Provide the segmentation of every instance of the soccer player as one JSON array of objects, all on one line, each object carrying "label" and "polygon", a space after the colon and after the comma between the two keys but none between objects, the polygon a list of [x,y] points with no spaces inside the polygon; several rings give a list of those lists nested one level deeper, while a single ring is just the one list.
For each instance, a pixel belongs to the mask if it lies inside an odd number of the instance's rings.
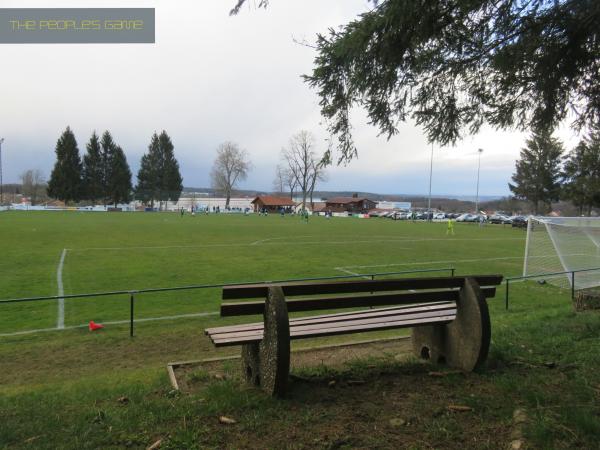
[{"label": "soccer player", "polygon": [[450,235],[448,234],[454,235],[454,223],[452,219],[450,218],[449,217],[447,224],[447,230],[446,235]]}]

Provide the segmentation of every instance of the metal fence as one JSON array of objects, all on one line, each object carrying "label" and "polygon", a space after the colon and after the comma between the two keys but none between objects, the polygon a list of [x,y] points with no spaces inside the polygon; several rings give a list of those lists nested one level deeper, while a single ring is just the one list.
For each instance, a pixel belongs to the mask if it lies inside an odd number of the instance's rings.
[{"label": "metal fence", "polygon": [[519,280],[523,280],[541,278],[545,278],[563,275],[570,275],[570,281],[571,299],[573,300],[575,297],[575,278],[577,273],[586,272],[596,271],[600,271],[600,267],[597,268],[593,268],[574,270],[569,271],[555,272],[522,276],[514,277],[509,277],[505,278],[505,309],[508,310],[509,308],[509,293],[510,283]]},{"label": "metal fence", "polygon": [[131,290],[125,290],[63,295],[34,297],[14,298],[0,300],[0,306],[10,303],[30,302],[67,299],[80,299],[124,295],[128,296],[130,309],[129,330],[130,337],[134,337],[134,313],[136,296],[145,293],[151,293],[218,288],[233,286],[238,286],[248,284],[270,284],[292,282],[300,282],[333,280],[363,278],[374,280],[375,277],[441,272],[450,272],[451,277],[455,275],[455,267],[446,267],[448,268],[422,269],[405,271],[383,272],[360,274],[352,274],[324,277],[300,278],[279,280],[229,283],[212,284],[194,285],[160,288],[154,288]]}]

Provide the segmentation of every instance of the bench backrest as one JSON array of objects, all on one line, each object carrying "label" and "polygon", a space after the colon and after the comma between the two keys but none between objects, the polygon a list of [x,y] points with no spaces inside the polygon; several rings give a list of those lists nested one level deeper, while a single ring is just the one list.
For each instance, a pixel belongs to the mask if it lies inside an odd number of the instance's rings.
[{"label": "bench backrest", "polygon": [[[423,303],[443,301],[456,301],[459,295],[458,291],[464,284],[466,276],[454,277],[443,277],[400,279],[335,281],[277,283],[284,291],[288,312],[376,306],[384,306],[415,303]],[[223,300],[267,298],[269,284],[262,283],[224,287],[222,296]],[[221,316],[231,316],[261,314],[264,310],[264,300],[223,303],[221,307]],[[479,275],[471,276],[481,287],[482,292],[487,298],[495,296],[495,287],[501,283],[502,275]],[[362,295],[293,299],[287,298],[296,296],[332,295],[335,294],[364,294]]]}]

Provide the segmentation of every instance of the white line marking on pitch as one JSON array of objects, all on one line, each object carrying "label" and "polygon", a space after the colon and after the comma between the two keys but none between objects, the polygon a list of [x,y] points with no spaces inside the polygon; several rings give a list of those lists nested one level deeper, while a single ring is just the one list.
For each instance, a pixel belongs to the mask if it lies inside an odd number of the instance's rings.
[{"label": "white line marking on pitch", "polygon": [[64,298],[61,298],[64,294],[62,275],[64,263],[65,258],[67,253],[66,247],[62,252],[57,269],[57,277],[58,295],[59,297],[58,302],[57,329],[65,329],[64,320]]},{"label": "white line marking on pitch", "polygon": [[[361,275],[357,273],[346,269],[342,267],[336,267],[335,270],[339,271],[344,272],[353,276],[358,276]],[[362,278],[369,279],[370,279],[370,277],[365,275],[366,276],[362,276]]]},{"label": "white line marking on pitch", "polygon": [[[276,240],[287,239],[291,239],[292,237],[288,236],[284,236],[286,237],[276,237],[258,240],[249,244],[247,244],[252,246],[271,241]],[[311,235],[305,236],[307,235],[303,236],[294,236],[293,235],[293,239],[305,238],[310,237],[315,237]]]},{"label": "white line marking on pitch", "polygon": [[[242,247],[255,246],[259,243],[272,246],[281,245],[348,245],[349,243],[356,244],[368,244],[380,242],[389,243],[402,243],[407,244],[426,241],[428,242],[439,241],[450,242],[469,241],[489,241],[512,240],[522,240],[521,238],[481,239],[451,239],[445,238],[425,239],[380,239],[358,240],[348,240],[338,241],[329,241],[325,240],[317,241],[293,242],[267,242],[267,240],[261,240],[250,243],[221,243],[197,245],[150,246],[101,247],[79,248],[66,249],[72,252],[75,251],[103,251],[101,250],[116,251],[166,249],[207,248],[222,247]],[[398,249],[408,249],[406,248],[395,248]],[[270,238],[271,240],[280,238]]]},{"label": "white line marking on pitch", "polygon": [[[165,320],[172,320],[184,318],[199,317],[218,315],[218,312],[209,312],[207,313],[198,313],[159,317],[135,319],[135,323]],[[88,324],[83,324],[79,325],[69,326],[60,329],[56,328],[49,328],[29,330],[9,333],[0,334],[0,337],[6,337],[44,332],[60,331],[73,329],[84,328],[88,327]],[[128,320],[122,320],[118,321],[101,322],[104,325],[125,324],[131,322]]]},{"label": "white line marking on pitch", "polygon": [[[507,257],[485,258],[474,259],[452,260],[425,261],[423,261],[404,263],[380,264],[376,265],[358,265],[342,266],[345,268],[375,268],[380,267],[403,266],[417,265],[428,264],[444,264],[464,262],[471,262],[492,261],[499,260],[522,259],[524,256],[516,256],[512,257]],[[341,269],[342,267],[339,267],[335,269]]]}]

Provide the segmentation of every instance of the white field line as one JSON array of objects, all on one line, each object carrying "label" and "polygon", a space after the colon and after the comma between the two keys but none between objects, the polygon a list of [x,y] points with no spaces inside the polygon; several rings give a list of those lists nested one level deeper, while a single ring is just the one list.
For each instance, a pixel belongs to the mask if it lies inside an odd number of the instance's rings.
[{"label": "white field line", "polygon": [[403,266],[422,265],[433,264],[443,264],[471,262],[491,261],[495,261],[517,259],[522,259],[524,256],[516,256],[512,257],[481,258],[473,259],[451,260],[422,261],[403,263],[382,264],[372,265],[352,265],[335,268],[337,269],[358,268],[356,269],[365,268],[375,268],[382,267]]},{"label": "white field line", "polygon": [[[387,243],[395,243],[395,242],[407,244],[427,241],[425,242],[443,241],[448,242],[471,241],[492,241],[523,240],[519,238],[466,239],[441,238],[431,239],[388,239],[352,240],[352,237],[342,241],[332,241],[322,240],[318,241],[282,242],[273,242],[272,240],[277,238],[271,238],[248,243],[222,243],[195,245],[150,246],[101,247],[75,248],[66,249],[72,252],[85,251],[124,251],[137,250],[170,249],[203,248],[228,247],[244,247],[255,246],[261,243],[272,246],[311,245],[336,245],[361,244],[368,244],[380,242]],[[396,248],[399,249],[408,249],[406,248]]]},{"label": "white field line", "polygon": [[63,299],[64,292],[62,276],[64,263],[67,252],[66,248],[62,251],[57,270],[57,276],[58,296],[62,297],[58,299],[57,325],[56,328],[59,329],[65,329],[64,320],[64,297]]},{"label": "white field line", "polygon": [[[340,271],[348,274],[354,276],[358,276],[361,275],[353,271],[348,270],[342,267],[337,267],[333,269],[339,271]],[[371,278],[367,276],[362,276],[362,278],[369,279]]]},{"label": "white field line", "polygon": [[[509,256],[505,257],[483,258],[473,259],[451,260],[423,261],[400,263],[369,265],[350,265],[333,268],[336,270],[343,269],[351,269],[376,268],[381,267],[404,266],[431,264],[440,264],[463,263],[475,262],[490,261],[498,261],[516,259],[523,259],[523,256]],[[545,258],[549,255],[541,255],[539,256],[532,256],[529,258]],[[569,254],[568,256],[587,256],[584,254]]]},{"label": "white field line", "polygon": [[[284,236],[286,237],[275,237],[271,238],[263,239],[248,244],[252,246],[256,245],[275,240],[287,239],[291,239],[292,237],[288,236]],[[308,236],[293,236],[293,240],[294,239],[313,237],[315,236],[310,235]]]},{"label": "white field line", "polygon": [[[168,320],[173,320],[185,318],[210,316],[220,314],[217,312],[209,312],[207,313],[198,313],[167,316],[148,318],[135,319],[134,323],[155,321]],[[59,328],[49,328],[29,330],[10,333],[0,334],[0,337],[5,337],[30,334],[41,332],[47,332],[83,328],[89,327],[87,323],[79,325],[69,326],[58,329]],[[103,325],[125,324],[131,322],[128,320],[120,320],[118,321],[114,321],[102,322]]]}]

